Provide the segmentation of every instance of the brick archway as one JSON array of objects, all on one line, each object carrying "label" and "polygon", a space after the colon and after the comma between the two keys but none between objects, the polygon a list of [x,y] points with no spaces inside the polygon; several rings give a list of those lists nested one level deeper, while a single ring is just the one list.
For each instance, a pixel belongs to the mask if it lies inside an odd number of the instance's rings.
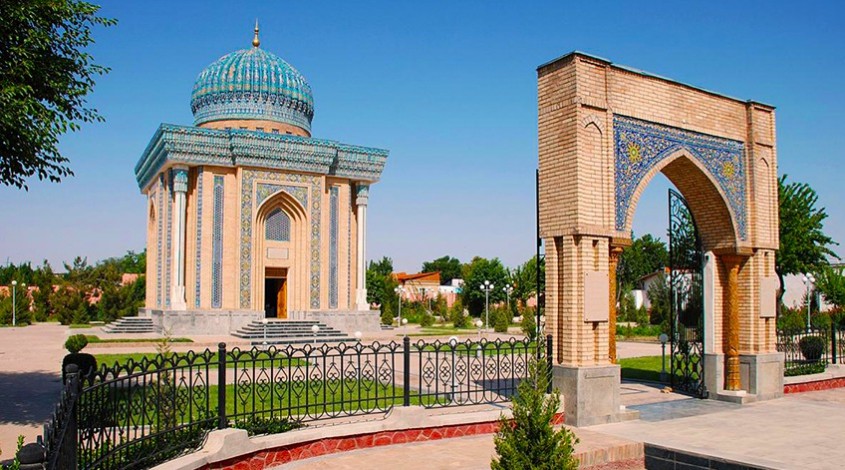
[{"label": "brick archway", "polygon": [[778,244],[774,107],[758,103],[742,101],[611,63],[582,53],[572,53],[538,67],[538,106],[540,229],[546,252],[546,327],[553,337],[555,381],[566,396],[567,421],[578,426],[619,419],[619,368],[615,364],[615,272],[619,254],[630,244],[632,220],[640,194],[657,172],[663,172],[684,195],[699,226],[703,247],[707,251],[705,304],[709,305],[710,339],[705,360],[710,398],[765,399],[782,394],[782,365],[775,349],[774,310],[766,299],[773,296],[774,254]]}]

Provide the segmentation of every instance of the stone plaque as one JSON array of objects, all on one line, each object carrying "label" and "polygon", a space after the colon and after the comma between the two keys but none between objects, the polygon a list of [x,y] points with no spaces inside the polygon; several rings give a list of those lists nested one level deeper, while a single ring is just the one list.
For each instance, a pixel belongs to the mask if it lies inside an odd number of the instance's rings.
[{"label": "stone plaque", "polygon": [[274,248],[272,247],[267,249],[267,259],[288,259],[289,254],[287,248]]},{"label": "stone plaque", "polygon": [[760,318],[774,318],[776,315],[776,299],[779,286],[779,279],[775,276],[761,277],[760,284]]},{"label": "stone plaque", "polygon": [[609,321],[609,273],[593,271],[585,273],[584,284],[584,322],[605,322]]}]

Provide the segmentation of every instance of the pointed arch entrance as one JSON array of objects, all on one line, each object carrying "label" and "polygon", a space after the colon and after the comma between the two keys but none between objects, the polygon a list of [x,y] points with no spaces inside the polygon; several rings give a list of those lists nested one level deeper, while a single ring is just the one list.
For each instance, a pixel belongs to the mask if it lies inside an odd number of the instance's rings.
[{"label": "pointed arch entrance", "polygon": [[631,225],[639,197],[654,175],[662,172],[678,189],[696,223],[704,256],[702,272],[704,316],[703,327],[703,381],[708,397],[738,400],[771,398],[782,394],[781,360],[775,349],[774,311],[763,311],[760,299],[776,295],[763,280],[774,275],[774,253],[777,247],[776,195],[772,192],[774,173],[758,168],[762,158],[769,168],[775,164],[774,108],[764,104],[740,101],[628,68],[582,53],[573,53],[538,67],[539,187],[540,234],[546,251],[546,329],[553,338],[555,381],[565,395],[566,421],[577,426],[620,420],[619,378],[615,344],[616,270],[620,254],[631,244]]},{"label": "pointed arch entrance", "polygon": [[254,223],[252,259],[253,278],[257,280],[253,285],[253,295],[259,305],[263,306],[265,317],[270,318],[287,319],[292,312],[307,310],[308,288],[310,241],[308,234],[308,216],[304,208],[297,199],[282,190],[265,200],[257,210]]}]

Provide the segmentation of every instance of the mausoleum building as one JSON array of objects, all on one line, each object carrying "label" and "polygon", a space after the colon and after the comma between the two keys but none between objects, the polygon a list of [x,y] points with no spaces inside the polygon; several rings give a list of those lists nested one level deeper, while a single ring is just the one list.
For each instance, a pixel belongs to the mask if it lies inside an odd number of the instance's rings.
[{"label": "mausoleum building", "polygon": [[370,185],[378,181],[389,153],[385,150],[313,138],[310,130],[315,107],[311,88],[301,73],[278,56],[260,47],[257,26],[252,47],[225,55],[202,71],[194,84],[191,100],[194,122],[192,126],[161,124],[135,167],[136,180],[147,199],[147,274],[146,303],[141,315],[152,316],[157,327],[176,333],[227,333],[260,318],[321,320],[339,328],[365,330],[378,328],[378,313],[368,311],[365,280],[367,206]]}]

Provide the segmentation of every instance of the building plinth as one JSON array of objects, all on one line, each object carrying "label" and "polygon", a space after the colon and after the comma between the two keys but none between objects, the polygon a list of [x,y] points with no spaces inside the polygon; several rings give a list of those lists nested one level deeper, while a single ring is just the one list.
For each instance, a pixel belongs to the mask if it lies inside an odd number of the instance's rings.
[{"label": "building plinth", "polygon": [[612,365],[588,366],[576,366],[554,365],[553,370],[553,384],[564,397],[564,403],[565,423],[577,427],[603,424],[635,419],[639,416],[639,412],[626,410],[622,407],[620,397],[620,378],[621,370],[620,365]]}]

